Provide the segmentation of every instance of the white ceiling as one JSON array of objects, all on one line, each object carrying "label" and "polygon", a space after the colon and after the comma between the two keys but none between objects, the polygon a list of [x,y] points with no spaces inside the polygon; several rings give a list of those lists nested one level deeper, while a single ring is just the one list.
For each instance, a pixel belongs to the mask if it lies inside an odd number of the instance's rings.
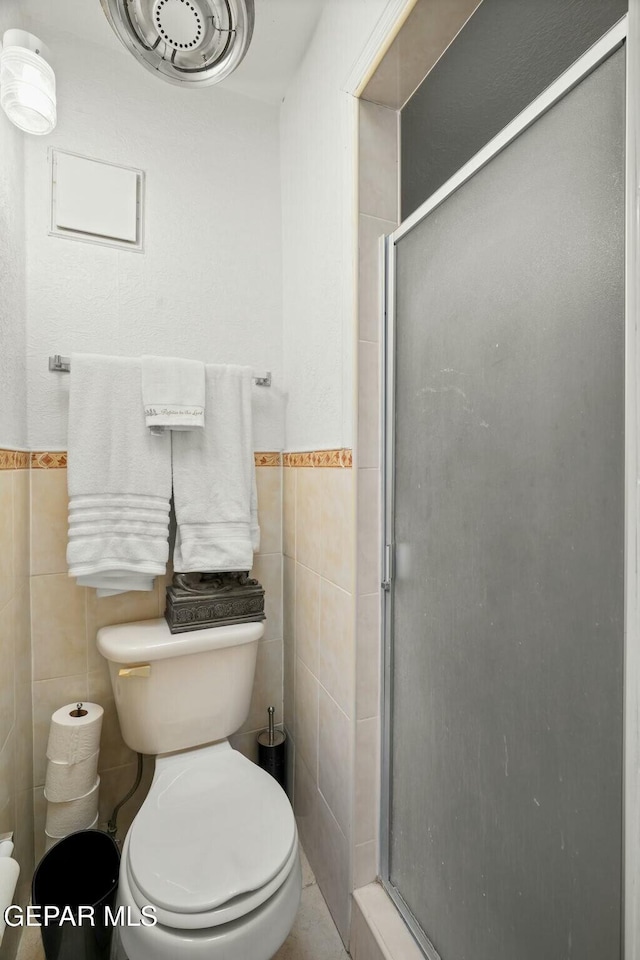
[{"label": "white ceiling", "polygon": [[[324,0],[255,0],[256,21],[252,43],[241,66],[220,86],[253,98],[272,103],[280,102],[306,51],[318,21]],[[29,19],[31,28],[44,43],[48,43],[47,30],[60,30],[73,34],[83,40],[124,51],[106,20],[98,0],[23,0],[22,7]],[[52,52],[55,58],[55,44],[49,43],[53,48]]]},{"label": "white ceiling", "polygon": [[281,101],[308,47],[322,10],[323,0],[255,0],[256,20],[252,43],[242,65],[223,83],[226,87],[254,98],[276,103]]}]

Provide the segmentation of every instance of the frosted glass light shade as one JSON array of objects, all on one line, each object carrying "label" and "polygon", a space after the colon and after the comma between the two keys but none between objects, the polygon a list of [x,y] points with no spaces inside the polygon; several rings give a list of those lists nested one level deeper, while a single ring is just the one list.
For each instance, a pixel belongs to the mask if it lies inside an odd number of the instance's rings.
[{"label": "frosted glass light shade", "polygon": [[38,38],[24,31],[10,30],[4,34],[2,52],[0,56],[0,104],[11,121],[20,129],[30,134],[43,135],[50,133],[56,125],[56,96],[55,73],[47,60],[48,52]]}]

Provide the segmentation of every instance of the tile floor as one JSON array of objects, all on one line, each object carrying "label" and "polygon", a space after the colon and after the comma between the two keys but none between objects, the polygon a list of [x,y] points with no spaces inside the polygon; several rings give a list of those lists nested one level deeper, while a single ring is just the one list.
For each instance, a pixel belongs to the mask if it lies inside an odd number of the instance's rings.
[{"label": "tile floor", "polygon": [[[303,888],[300,907],[291,934],[272,960],[348,960],[348,957],[306,857],[301,847]],[[26,928],[21,940],[17,960],[44,960],[39,927]]]},{"label": "tile floor", "polygon": [[302,891],[301,902],[293,928],[290,935],[272,960],[349,960],[341,939],[337,931],[303,850],[300,847],[302,863]]}]

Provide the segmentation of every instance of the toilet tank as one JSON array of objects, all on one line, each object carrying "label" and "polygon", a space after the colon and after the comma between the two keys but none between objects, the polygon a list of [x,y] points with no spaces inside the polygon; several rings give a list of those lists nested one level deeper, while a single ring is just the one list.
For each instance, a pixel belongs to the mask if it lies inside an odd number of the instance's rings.
[{"label": "toilet tank", "polygon": [[248,714],[252,692],[258,643],[264,632],[263,623],[250,623],[204,629],[172,635],[164,618],[104,627],[97,634],[97,647],[108,662],[113,690],[123,738],[130,748],[140,753],[157,754],[186,749],[226,738],[241,727]]}]

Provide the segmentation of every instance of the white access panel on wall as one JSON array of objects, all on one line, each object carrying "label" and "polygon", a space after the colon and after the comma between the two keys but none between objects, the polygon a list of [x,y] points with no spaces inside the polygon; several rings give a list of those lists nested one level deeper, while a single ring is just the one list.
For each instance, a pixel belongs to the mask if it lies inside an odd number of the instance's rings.
[{"label": "white access panel on wall", "polygon": [[142,208],[144,175],[142,171],[58,150],[51,150],[52,197],[51,210],[51,235],[138,250],[142,250]]}]

